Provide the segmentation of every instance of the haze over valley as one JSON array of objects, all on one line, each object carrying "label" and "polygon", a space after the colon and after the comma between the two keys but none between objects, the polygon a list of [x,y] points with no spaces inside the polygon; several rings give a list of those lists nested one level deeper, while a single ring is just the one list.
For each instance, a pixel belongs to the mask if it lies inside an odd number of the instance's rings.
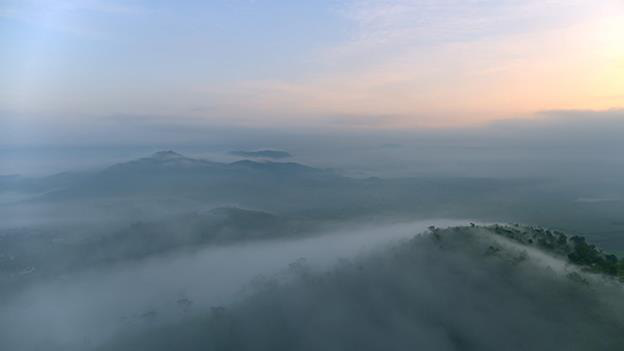
[{"label": "haze over valley", "polygon": [[263,0],[167,1],[123,0],[3,0],[0,7],[0,117],[0,351],[61,351],[430,350],[434,351],[507,350],[624,350],[624,5],[621,0],[527,1],[324,0],[303,2]]}]

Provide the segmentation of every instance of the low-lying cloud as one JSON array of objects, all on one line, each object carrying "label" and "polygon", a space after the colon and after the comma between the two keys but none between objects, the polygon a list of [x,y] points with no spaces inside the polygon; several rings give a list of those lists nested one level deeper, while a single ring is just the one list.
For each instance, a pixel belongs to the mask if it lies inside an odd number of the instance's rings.
[{"label": "low-lying cloud", "polygon": [[302,261],[290,267],[296,280],[282,282],[270,279],[259,285],[255,293],[241,302],[230,306],[217,306],[208,314],[187,321],[119,339],[103,350],[129,350],[139,348],[162,350],[174,348],[181,350],[327,350],[336,349],[377,350],[381,349],[472,350],[503,350],[550,349],[583,350],[593,349],[616,350],[624,345],[621,329],[624,325],[624,319],[618,312],[623,308],[621,287],[599,279],[589,285],[576,275],[566,275],[563,262],[556,270],[547,268],[520,247],[502,246],[486,234],[464,229],[460,231],[452,230],[418,237],[378,252],[343,262],[328,272],[314,272]]}]

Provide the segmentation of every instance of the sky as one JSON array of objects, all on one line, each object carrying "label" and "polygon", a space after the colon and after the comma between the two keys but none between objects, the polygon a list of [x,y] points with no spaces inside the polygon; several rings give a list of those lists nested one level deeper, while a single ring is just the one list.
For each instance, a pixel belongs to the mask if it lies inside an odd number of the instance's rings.
[{"label": "sky", "polygon": [[125,123],[186,129],[197,126],[291,129],[393,129],[460,128],[517,118],[540,119],[550,111],[612,111],[624,108],[624,1],[543,0],[507,1],[473,0],[360,0],[279,1],[247,0],[179,1],[1,0],[0,9],[0,75],[0,117],[3,145],[32,144],[55,128],[62,130],[51,143],[61,143],[92,130],[105,129],[123,133]]}]

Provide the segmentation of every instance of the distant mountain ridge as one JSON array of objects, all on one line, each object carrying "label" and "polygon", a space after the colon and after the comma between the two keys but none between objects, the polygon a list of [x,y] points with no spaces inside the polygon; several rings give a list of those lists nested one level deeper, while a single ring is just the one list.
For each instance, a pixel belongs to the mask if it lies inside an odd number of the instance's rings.
[{"label": "distant mountain ridge", "polygon": [[288,158],[293,156],[288,152],[280,150],[264,149],[262,150],[249,151],[243,150],[239,150],[231,151],[230,154],[243,157],[250,158],[268,158],[275,159]]},{"label": "distant mountain ridge", "polygon": [[121,170],[127,170],[145,168],[161,167],[164,168],[189,168],[212,167],[216,167],[223,164],[206,160],[187,157],[174,151],[158,151],[149,156],[112,165],[102,170],[105,172]]},{"label": "distant mountain ridge", "polygon": [[206,177],[211,180],[227,178],[234,180],[243,177],[269,177],[294,180],[294,178],[309,179],[320,177],[338,177],[335,173],[331,171],[312,167],[293,162],[286,162],[242,160],[228,163],[217,162],[201,159],[188,157],[173,151],[161,151],[146,157],[113,165],[98,173],[99,176],[123,173],[128,175],[144,173],[153,178],[163,174],[193,175]]},{"label": "distant mountain ridge", "polygon": [[90,172],[66,172],[40,178],[30,178],[12,177],[0,182],[0,189],[45,193],[41,198],[56,199],[110,196],[134,196],[140,194],[160,194],[202,196],[218,201],[228,202],[228,192],[236,198],[250,192],[266,191],[267,185],[282,184],[303,184],[311,182],[332,181],[343,178],[332,171],[308,166],[293,162],[282,162],[242,160],[226,163],[188,157],[171,150],[155,152],[149,156],[115,164],[98,171]]},{"label": "distant mountain ridge", "polygon": [[170,159],[175,159],[184,158],[186,157],[176,152],[170,150],[168,151],[162,151],[156,152],[152,154],[151,158],[161,159],[165,160]]}]

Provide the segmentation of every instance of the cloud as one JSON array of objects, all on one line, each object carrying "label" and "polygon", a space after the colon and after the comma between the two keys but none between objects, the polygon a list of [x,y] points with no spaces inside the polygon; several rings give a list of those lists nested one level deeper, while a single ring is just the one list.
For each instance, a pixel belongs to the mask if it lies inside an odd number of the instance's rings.
[{"label": "cloud", "polygon": [[473,1],[363,1],[346,6],[340,13],[356,27],[349,41],[320,51],[317,58],[323,70],[302,71],[294,79],[247,81],[227,88],[233,96],[249,97],[237,100],[250,109],[282,117],[281,122],[294,118],[316,118],[320,115],[353,116],[354,125],[360,124],[358,116],[394,116],[392,126],[410,127],[467,125],[552,109],[605,109],[624,105],[619,93],[624,87],[624,70],[614,57],[620,57],[615,48],[618,40],[624,40],[624,26],[615,25],[624,13],[622,6],[610,1],[596,5],[587,1],[507,2]]},{"label": "cloud", "polygon": [[[622,306],[621,289],[580,273],[564,275],[575,271],[559,260],[523,247],[502,242],[487,236],[492,234],[471,232],[465,229],[451,229],[438,232],[438,240],[426,235],[349,260],[344,260],[329,272],[317,272],[301,261],[291,264],[290,272],[295,278],[291,280],[266,279],[257,283],[250,296],[235,304],[220,306],[201,316],[161,327],[155,332],[138,333],[125,339],[121,338],[102,348],[106,350],[132,350],[138,348],[154,350],[176,349],[189,350],[255,349],[266,350],[376,350],[385,348],[395,350],[419,349],[426,350],[490,350],[557,349],[583,350],[595,348],[618,349],[624,341],[619,329],[624,321],[615,311]],[[591,287],[575,281],[585,279]]]},{"label": "cloud", "polygon": [[[621,43],[624,37],[624,9],[619,2],[608,0],[597,4],[587,1],[455,1],[398,0],[348,2],[334,11],[347,33],[332,41],[323,41],[300,56],[290,56],[288,68],[278,65],[259,75],[249,72],[221,77],[215,81],[195,72],[214,69],[209,63],[188,66],[192,72],[175,73],[169,63],[184,62],[206,44],[204,37],[185,26],[179,36],[161,38],[167,46],[185,48],[184,58],[166,55],[166,64],[128,69],[121,63],[109,67],[116,75],[84,84],[84,72],[64,76],[62,66],[50,64],[53,75],[40,73],[28,67],[14,71],[14,87],[0,99],[4,107],[33,112],[54,108],[61,114],[101,114],[186,115],[238,125],[307,127],[313,125],[350,127],[401,128],[464,126],[552,109],[605,109],[623,106],[624,68],[621,64],[624,53]],[[144,42],[143,25],[159,28],[175,23],[173,14],[162,22],[153,17],[130,26],[124,20],[149,10],[140,6],[96,1],[28,1],[7,3],[1,10],[4,17],[18,18],[34,25],[105,35],[112,23],[124,22],[129,35]],[[128,71],[143,79],[123,80]],[[143,49],[134,47],[130,54],[141,57]],[[88,72],[89,76],[97,78],[98,72]],[[142,60],[129,60],[138,65]],[[275,38],[268,34],[263,40]]]}]

